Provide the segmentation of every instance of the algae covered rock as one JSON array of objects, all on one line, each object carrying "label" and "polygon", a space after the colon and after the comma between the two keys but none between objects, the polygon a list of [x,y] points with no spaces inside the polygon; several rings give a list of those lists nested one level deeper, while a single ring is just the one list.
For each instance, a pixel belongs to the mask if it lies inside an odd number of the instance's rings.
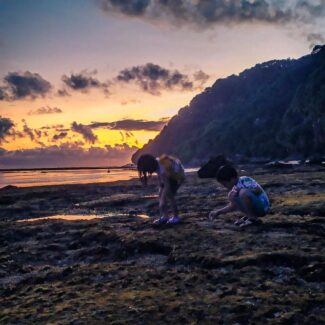
[{"label": "algae covered rock", "polygon": [[[230,324],[321,324],[325,322],[325,281],[324,277],[325,255],[324,247],[325,229],[324,201],[325,175],[316,167],[296,166],[291,169],[281,169],[269,172],[262,168],[255,170],[245,166],[267,191],[273,204],[270,214],[264,218],[261,225],[243,229],[237,227],[233,224],[239,214],[233,213],[209,222],[207,217],[210,210],[225,205],[227,192],[218,186],[214,180],[198,179],[195,174],[189,174],[177,197],[182,223],[176,227],[152,227],[152,219],[138,218],[139,210],[155,217],[158,210],[158,204],[155,187],[143,188],[133,181],[102,185],[94,195],[94,185],[74,187],[66,201],[62,198],[60,209],[72,207],[79,202],[92,202],[92,214],[102,210],[101,204],[119,203],[111,206],[109,217],[90,220],[71,221],[67,220],[42,220],[30,222],[17,222],[11,204],[0,206],[2,215],[8,213],[14,216],[0,223],[0,293],[1,299],[0,324],[40,324],[49,323],[72,324]],[[41,198],[48,197],[49,211],[54,211],[57,201],[52,201],[52,197],[58,197],[62,188],[53,186]],[[14,197],[17,202],[26,201],[27,191],[22,188],[8,196],[8,202]],[[29,200],[38,199],[37,189],[31,189]],[[130,215],[124,211],[138,211]]]}]

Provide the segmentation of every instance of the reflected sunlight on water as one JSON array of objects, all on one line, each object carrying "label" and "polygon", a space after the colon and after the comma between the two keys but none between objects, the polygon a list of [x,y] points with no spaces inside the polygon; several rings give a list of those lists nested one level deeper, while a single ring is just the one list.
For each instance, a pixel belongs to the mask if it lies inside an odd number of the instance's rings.
[{"label": "reflected sunlight on water", "polygon": [[98,215],[56,215],[47,217],[34,218],[28,219],[18,220],[18,222],[33,222],[43,220],[55,220],[57,219],[70,221],[87,220],[91,220],[105,217],[106,216]]},{"label": "reflected sunlight on water", "polygon": [[[9,185],[24,187],[54,185],[76,184],[101,183],[129,180],[138,177],[138,174],[136,170],[126,169],[110,169],[108,173],[107,167],[102,169],[97,169],[51,170],[35,170],[27,171],[29,170],[17,171],[0,171],[0,188]],[[192,172],[197,171],[197,168],[186,169],[186,172]]]},{"label": "reflected sunlight on water", "polygon": [[[113,216],[122,217],[131,217],[129,214],[113,213],[106,213],[102,215],[88,214],[90,215],[63,215],[65,214],[60,215],[56,215],[47,217],[33,218],[27,219],[17,220],[17,222],[34,222],[44,220],[59,220],[74,221],[87,220],[100,219],[108,217],[115,217]],[[132,215],[132,217],[136,217],[143,219],[147,219],[151,218],[148,215],[144,214],[134,214],[136,215]]]},{"label": "reflected sunlight on water", "polygon": [[111,169],[109,173],[106,167],[105,169],[93,169],[71,170],[56,170],[10,171],[0,172],[0,188],[9,185],[23,187],[51,185],[74,184],[98,183],[128,180],[137,177],[137,170],[117,169]]}]

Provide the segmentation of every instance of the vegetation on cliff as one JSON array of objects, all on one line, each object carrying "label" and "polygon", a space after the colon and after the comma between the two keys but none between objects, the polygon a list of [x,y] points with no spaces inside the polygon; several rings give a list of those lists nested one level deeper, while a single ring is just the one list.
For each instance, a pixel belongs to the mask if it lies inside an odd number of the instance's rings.
[{"label": "vegetation on cliff", "polygon": [[192,99],[189,105],[179,110],[178,114],[174,116],[157,137],[151,141],[133,155],[132,160],[136,161],[140,154],[149,153],[156,155],[163,153],[173,154],[181,158],[184,163],[193,163],[203,161],[212,155],[223,153],[231,156],[279,158],[294,157],[301,158],[325,154],[325,46],[316,46],[311,53],[298,59],[274,60],[260,64],[237,75],[233,75],[226,78],[217,80],[214,85]]}]

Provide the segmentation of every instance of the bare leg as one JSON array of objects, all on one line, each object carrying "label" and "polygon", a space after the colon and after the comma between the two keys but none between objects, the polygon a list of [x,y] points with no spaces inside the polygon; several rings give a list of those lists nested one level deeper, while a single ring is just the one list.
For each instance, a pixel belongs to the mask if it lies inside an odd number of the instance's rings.
[{"label": "bare leg", "polygon": [[243,189],[242,189],[239,194],[240,199],[243,205],[243,209],[246,211],[242,211],[249,217],[247,218],[255,220],[258,218],[258,215],[255,210],[254,207],[252,199],[250,195],[251,195],[249,190]]},{"label": "bare leg", "polygon": [[176,193],[173,191],[172,187],[173,185],[169,179],[167,179],[165,183],[166,193],[166,197],[170,205],[172,212],[172,216],[174,217],[178,217],[178,211],[177,204],[175,198]]},{"label": "bare leg", "polygon": [[[230,202],[232,209],[232,211],[239,211],[244,213],[245,215],[246,213],[246,211],[243,206],[240,205],[236,199],[236,196],[231,193],[231,191],[228,195],[228,198]],[[238,197],[237,198],[238,200]]]},{"label": "bare leg", "polygon": [[235,210],[243,212],[246,215],[235,222],[235,225],[239,225],[241,227],[245,225],[246,227],[246,221],[251,223],[254,222],[258,221],[258,216],[254,208],[254,205],[251,197],[251,193],[250,191],[245,189],[241,189],[238,197],[233,191],[229,193],[228,197],[232,208]]},{"label": "bare leg", "polygon": [[167,194],[167,190],[165,185],[163,188],[161,188],[159,195],[159,201],[160,217],[167,217],[168,215],[168,211]]},{"label": "bare leg", "polygon": [[174,216],[178,216],[178,210],[175,198],[175,196],[171,193],[170,192],[169,199],[170,202],[173,215]]},{"label": "bare leg", "polygon": [[241,205],[239,205],[235,198],[230,195],[228,195],[228,197],[230,201],[230,205],[228,207],[230,212],[231,211],[239,211],[244,213],[245,215],[244,217],[242,217],[235,221],[235,225],[239,225],[244,222],[244,221],[247,217],[246,216],[246,212],[244,210]]}]

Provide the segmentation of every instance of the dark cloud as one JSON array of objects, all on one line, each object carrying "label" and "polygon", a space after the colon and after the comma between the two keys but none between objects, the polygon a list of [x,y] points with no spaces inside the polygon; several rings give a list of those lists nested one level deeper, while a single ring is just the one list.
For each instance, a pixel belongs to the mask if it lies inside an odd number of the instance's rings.
[{"label": "dark cloud", "polygon": [[45,145],[40,139],[47,135],[47,132],[44,132],[42,128],[40,129],[33,129],[28,126],[27,121],[23,119],[22,121],[23,123],[23,127],[22,131],[16,130],[10,134],[14,139],[16,138],[29,137],[30,140],[41,146],[45,146]]},{"label": "dark cloud", "polygon": [[46,147],[46,146],[43,142],[39,140],[35,140],[35,141],[38,145],[42,147]]},{"label": "dark cloud", "polygon": [[168,121],[167,119],[163,119],[158,121],[134,120],[130,119],[124,119],[126,120],[122,120],[113,122],[94,122],[89,125],[89,127],[93,129],[98,128],[105,128],[117,130],[135,131],[136,130],[158,131],[160,131],[163,127]]},{"label": "dark cloud", "polygon": [[81,148],[79,143],[68,143],[58,146],[54,145],[49,147],[12,151],[0,150],[1,159],[0,160],[0,168],[35,168],[58,167],[76,167],[99,166],[104,166],[102,167],[122,165],[130,162],[130,158],[137,149],[136,147],[130,147],[126,145],[121,145],[113,147],[107,146],[103,148],[95,147],[88,149]]},{"label": "dark cloud", "polygon": [[9,136],[12,140],[21,139],[19,138],[24,138],[25,136],[25,135],[22,131],[15,129],[17,128],[12,128],[8,134],[8,138]]},{"label": "dark cloud", "polygon": [[23,73],[13,72],[8,73],[4,78],[4,81],[6,86],[1,88],[0,93],[0,99],[5,100],[9,100],[30,99],[34,99],[38,97],[43,97],[50,92],[52,87],[50,83],[41,77],[39,74],[27,71]]},{"label": "dark cloud", "polygon": [[41,130],[35,129],[34,132],[37,138],[41,138],[43,133],[42,132]]},{"label": "dark cloud", "polygon": [[115,122],[93,122],[89,125],[87,126],[91,128],[91,129],[102,128],[111,128],[111,124]]},{"label": "dark cloud", "polygon": [[108,1],[102,0],[101,3],[102,9],[107,12],[114,11],[122,13],[126,15],[135,16],[139,16],[144,15],[147,9],[151,2],[151,0],[136,0],[130,1],[126,0],[122,1],[112,0]]},{"label": "dark cloud", "polygon": [[121,141],[124,142],[126,141],[126,139],[123,132],[121,131],[119,132],[121,136]]},{"label": "dark cloud", "polygon": [[199,73],[200,80],[196,79],[190,80],[189,76],[188,76],[177,71],[178,70],[171,71],[160,66],[152,63],[147,63],[146,65],[140,66],[136,66],[120,71],[116,79],[117,81],[121,82],[128,83],[132,82],[138,85],[144,91],[150,93],[154,95],[159,95],[162,90],[170,90],[177,89],[185,91],[190,91],[198,87],[195,81],[199,81],[200,86],[202,83],[202,71],[195,73],[197,79]]},{"label": "dark cloud", "polygon": [[35,139],[34,130],[28,127],[27,122],[24,120],[21,121],[24,123],[23,128],[23,133],[29,137],[31,141],[34,141]]},{"label": "dark cloud", "polygon": [[298,34],[303,29],[305,36],[319,34],[320,35],[317,39],[322,40],[325,35],[324,30],[325,0],[126,0],[122,1],[112,0],[94,0],[100,3],[102,10],[109,14],[118,14],[122,16],[136,18],[149,22],[153,24],[160,23],[166,23],[175,26],[187,26],[197,29],[208,29],[216,25],[233,25],[245,23],[264,23],[289,27],[299,28]]},{"label": "dark cloud", "polygon": [[125,134],[126,138],[128,139],[135,138],[134,134],[130,131],[126,131]]},{"label": "dark cloud", "polygon": [[[10,123],[5,118],[3,122],[0,116],[0,132],[7,130],[6,134],[6,138],[4,141],[8,142],[14,140],[28,137],[31,141],[41,146],[45,146],[43,140],[45,139],[53,141],[65,138],[68,134],[68,131],[72,131],[69,129],[64,129],[62,125],[45,126],[37,129],[33,129],[29,127],[26,120],[22,120],[23,125],[21,129],[18,129],[12,122]],[[13,125],[9,130],[8,125]],[[56,134],[55,133],[53,137],[54,130]]]},{"label": "dark cloud", "polygon": [[60,132],[60,133],[53,136],[52,141],[55,141],[66,138],[68,134],[67,132]]},{"label": "dark cloud", "polygon": [[86,125],[75,123],[77,122],[73,122],[71,126],[71,130],[78,133],[82,135],[85,140],[86,141],[93,144],[94,143],[99,140],[98,139],[96,135],[95,135],[90,127]]},{"label": "dark cloud", "polygon": [[[98,72],[95,71],[89,72],[85,70],[80,73],[76,74],[72,74],[69,76],[63,75],[62,80],[67,87],[72,90],[76,91],[80,91],[84,93],[86,93],[91,89],[101,89],[107,96],[109,93],[109,88],[108,90],[109,85],[108,82],[101,82],[93,76]],[[64,89],[58,91],[59,96],[65,96],[69,93]]]},{"label": "dark cloud", "polygon": [[10,134],[10,130],[14,127],[14,124],[12,120],[8,118],[4,118],[0,116],[0,143],[2,142],[5,137],[9,134]]},{"label": "dark cloud", "polygon": [[195,25],[204,28],[206,28],[213,24],[222,23],[265,22],[268,23],[284,23],[302,21],[312,21],[314,18],[323,17],[325,4],[323,0],[265,0],[160,0],[126,0],[122,1],[112,0],[99,0],[102,10],[108,13],[117,13],[126,16],[136,17],[151,21],[162,20],[166,20],[177,25]]},{"label": "dark cloud", "polygon": [[54,125],[50,125],[52,126],[47,125],[40,128],[40,129],[47,130],[55,129],[56,130],[61,129],[65,126],[62,124],[58,124]]},{"label": "dark cloud", "polygon": [[63,112],[60,108],[56,107],[44,106],[45,107],[41,107],[35,110],[32,110],[28,112],[28,115],[38,115],[55,114],[61,113]]}]

